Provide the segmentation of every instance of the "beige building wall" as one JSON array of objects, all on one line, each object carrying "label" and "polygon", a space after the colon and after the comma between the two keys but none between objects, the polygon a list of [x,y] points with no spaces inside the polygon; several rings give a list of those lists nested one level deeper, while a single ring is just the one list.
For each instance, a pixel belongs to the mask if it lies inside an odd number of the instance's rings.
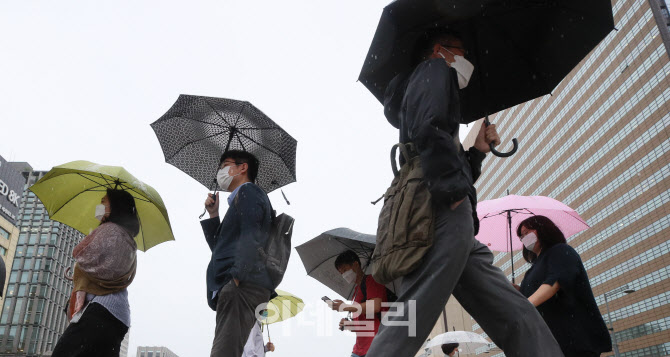
[{"label": "beige building wall", "polygon": [[5,283],[2,292],[2,298],[0,298],[0,311],[2,311],[7,293],[8,283],[11,271],[11,266],[14,259],[19,233],[19,228],[0,215],[0,227],[11,234],[10,235],[9,239],[0,236],[0,247],[4,248],[4,254],[0,254],[4,262],[6,270]]}]

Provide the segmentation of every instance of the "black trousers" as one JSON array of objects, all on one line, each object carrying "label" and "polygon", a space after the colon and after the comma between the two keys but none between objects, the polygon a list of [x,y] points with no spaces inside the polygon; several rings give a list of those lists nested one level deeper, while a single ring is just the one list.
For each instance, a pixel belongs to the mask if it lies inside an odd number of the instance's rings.
[{"label": "black trousers", "polygon": [[57,342],[53,352],[52,357],[119,357],[120,351],[120,346],[128,330],[127,326],[117,319],[105,308],[101,305],[96,303],[91,303],[77,323],[71,323]]}]

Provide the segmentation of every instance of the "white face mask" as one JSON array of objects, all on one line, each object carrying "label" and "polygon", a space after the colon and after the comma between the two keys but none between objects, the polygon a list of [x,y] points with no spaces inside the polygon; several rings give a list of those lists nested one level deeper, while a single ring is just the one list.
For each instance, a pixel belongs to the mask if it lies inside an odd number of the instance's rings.
[{"label": "white face mask", "polygon": [[231,166],[226,166],[218,171],[217,174],[217,182],[219,185],[220,189],[224,191],[228,191],[228,189],[234,177],[239,175],[239,174],[231,176],[230,175],[229,173]]},{"label": "white face mask", "polygon": [[[462,56],[456,55],[454,53],[443,47],[443,48],[454,56],[454,62],[452,63],[447,62],[450,66],[456,70],[459,84],[459,89],[465,88],[468,84],[474,70],[474,65]],[[446,60],[446,58],[443,54],[438,52],[439,55]]]},{"label": "white face mask", "polygon": [[528,250],[533,251],[534,248],[537,242],[537,237],[534,232],[533,234],[532,232],[525,235],[522,239],[522,243]]},{"label": "white face mask", "polygon": [[352,270],[351,269],[342,274],[343,279],[348,283],[351,284],[355,282],[356,278],[356,273]]},{"label": "white face mask", "polygon": [[100,204],[96,206],[95,211],[95,218],[100,221],[103,219],[106,213],[106,206],[102,204]]}]

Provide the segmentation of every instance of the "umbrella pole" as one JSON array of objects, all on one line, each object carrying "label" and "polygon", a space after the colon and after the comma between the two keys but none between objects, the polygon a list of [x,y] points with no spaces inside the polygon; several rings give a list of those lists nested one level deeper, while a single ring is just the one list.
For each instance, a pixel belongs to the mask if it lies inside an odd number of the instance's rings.
[{"label": "umbrella pole", "polygon": [[269,330],[269,325],[266,325],[267,329],[268,337],[268,342],[271,343],[270,331]]},{"label": "umbrella pole", "polygon": [[512,228],[511,215],[511,211],[507,210],[507,216],[509,232],[510,250],[510,254],[512,270],[512,282],[514,285],[515,281],[514,262],[513,258],[512,239]]}]

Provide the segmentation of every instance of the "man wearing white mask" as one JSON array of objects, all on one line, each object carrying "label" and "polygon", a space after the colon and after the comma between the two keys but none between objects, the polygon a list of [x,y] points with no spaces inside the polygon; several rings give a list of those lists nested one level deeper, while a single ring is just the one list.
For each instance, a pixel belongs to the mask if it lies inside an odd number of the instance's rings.
[{"label": "man wearing white mask", "polygon": [[[507,280],[501,270],[493,265],[493,256],[490,250],[475,239],[479,226],[476,211],[477,196],[474,183],[481,173],[481,166],[491,143],[500,144],[499,138],[494,125],[483,125],[473,147],[465,152],[459,140],[462,89],[467,87],[475,69],[467,57],[465,45],[456,34],[439,29],[422,36],[415,45],[413,69],[399,74],[389,84],[384,97],[385,114],[390,123],[399,129],[400,142],[414,144],[421,163],[425,182],[430,192],[434,215],[434,233],[432,245],[415,269],[403,277],[397,295],[404,316],[389,315],[390,323],[382,325],[369,350],[366,357],[410,357],[416,354],[432,330],[452,293],[461,304],[508,357],[563,356],[548,328],[532,305]],[[413,316],[415,321],[408,321]]]},{"label": "man wearing white mask", "polygon": [[364,357],[368,350],[379,328],[381,321],[382,303],[387,301],[387,292],[385,286],[376,282],[371,275],[366,275],[362,269],[360,259],[354,251],[349,250],[340,254],[335,261],[335,267],[348,284],[354,284],[353,304],[347,304],[340,300],[333,300],[331,308],[336,311],[345,311],[353,314],[353,321],[342,319],[340,323],[340,329],[355,330],[357,338],[350,357]]},{"label": "man wearing white mask", "polygon": [[206,276],[208,305],[216,312],[216,325],[211,357],[238,357],[242,355],[245,344],[256,319],[255,310],[258,305],[268,302],[273,288],[272,282],[257,248],[265,246],[270,233],[272,210],[268,195],[254,183],[258,173],[259,161],[251,154],[244,151],[231,150],[224,153],[221,158],[217,179],[220,189],[230,193],[227,202],[229,206],[223,220],[219,220],[219,194],[209,195],[205,202],[205,206],[211,218],[201,221],[205,237],[212,253]]}]

